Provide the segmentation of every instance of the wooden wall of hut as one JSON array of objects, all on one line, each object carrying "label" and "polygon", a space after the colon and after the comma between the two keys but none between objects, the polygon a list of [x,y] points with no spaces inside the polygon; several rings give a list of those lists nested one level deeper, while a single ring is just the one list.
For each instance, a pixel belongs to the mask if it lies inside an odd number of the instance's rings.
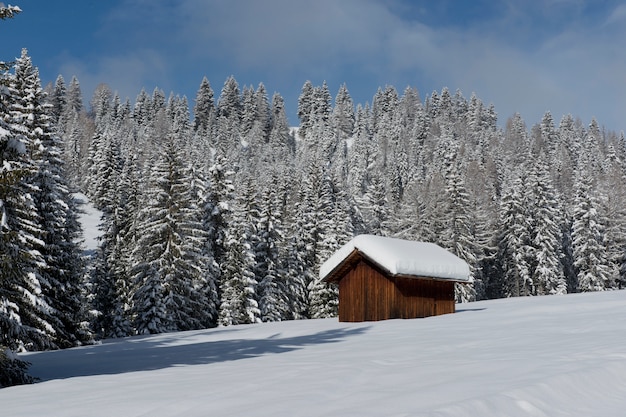
[{"label": "wooden wall of hut", "polygon": [[424,279],[401,277],[388,277],[375,265],[364,258],[349,270],[339,282],[339,321],[346,322],[372,321],[399,318],[419,318],[451,313],[455,312],[454,282],[429,279]]}]

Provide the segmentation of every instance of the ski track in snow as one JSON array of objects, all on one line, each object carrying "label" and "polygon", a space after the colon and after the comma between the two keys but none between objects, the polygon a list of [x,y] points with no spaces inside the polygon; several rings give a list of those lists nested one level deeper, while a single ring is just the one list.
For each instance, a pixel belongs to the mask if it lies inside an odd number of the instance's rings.
[{"label": "ski track in snow", "polygon": [[626,291],[494,300],[458,305],[456,314],[421,319],[341,324],[335,319],[313,320],[235,326],[196,331],[105,340],[101,344],[60,351],[22,354],[32,364],[30,373],[43,379],[38,384],[0,389],[1,415],[6,416],[237,416],[525,416],[622,416],[626,407]]}]

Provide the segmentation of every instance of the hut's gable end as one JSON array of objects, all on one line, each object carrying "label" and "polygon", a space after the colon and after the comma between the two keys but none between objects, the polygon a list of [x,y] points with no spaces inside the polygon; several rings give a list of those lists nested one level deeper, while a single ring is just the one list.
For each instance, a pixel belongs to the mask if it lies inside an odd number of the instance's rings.
[{"label": "hut's gable end", "polygon": [[395,304],[397,290],[392,280],[374,264],[362,257],[359,262],[345,274],[339,282],[339,320],[353,322],[382,320],[396,317]]}]

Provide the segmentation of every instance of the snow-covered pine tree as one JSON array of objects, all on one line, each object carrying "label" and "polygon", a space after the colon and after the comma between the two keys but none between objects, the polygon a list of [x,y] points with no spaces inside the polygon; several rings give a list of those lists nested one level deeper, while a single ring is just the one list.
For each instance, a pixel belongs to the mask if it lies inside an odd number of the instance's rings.
[{"label": "snow-covered pine tree", "polygon": [[43,256],[44,264],[39,270],[42,295],[50,310],[50,323],[53,327],[54,343],[60,347],[68,347],[78,345],[90,339],[85,323],[84,301],[81,297],[83,290],[83,264],[78,240],[82,234],[77,218],[77,208],[67,182],[60,150],[61,141],[54,131],[52,112],[52,106],[47,104],[37,71],[24,49],[22,55],[16,62],[16,79],[17,91],[22,107],[29,110],[23,117],[27,135],[33,144],[38,144],[32,154],[37,164],[37,171],[32,181],[37,188],[33,195],[36,209],[40,214],[39,223],[42,230],[40,252]]},{"label": "snow-covered pine tree", "polygon": [[[251,85],[250,87],[244,86],[242,93],[241,102],[241,121],[240,130],[243,136],[246,137],[253,126],[256,120],[257,112],[257,103],[255,97],[255,92],[253,87]],[[261,138],[254,138],[257,139]]]},{"label": "snow-covered pine tree", "polygon": [[209,190],[210,186],[206,170],[201,167],[206,165],[202,162],[192,160],[190,167],[189,177],[192,182],[189,188],[191,214],[194,220],[199,222],[200,229],[194,239],[190,241],[194,253],[200,251],[197,258],[202,260],[200,274],[198,278],[199,290],[204,298],[205,305],[199,313],[204,327],[213,327],[218,324],[219,304],[220,304],[218,291],[219,281],[221,274],[219,266],[215,258],[215,238],[217,223],[213,223],[214,215],[220,216],[225,213],[214,213],[214,204],[206,200],[212,196]]},{"label": "snow-covered pine tree", "polygon": [[206,190],[206,194],[204,198],[205,209],[204,230],[208,232],[208,241],[210,244],[214,259],[221,269],[226,256],[227,248],[226,244],[229,225],[229,220],[231,216],[232,204],[234,197],[234,188],[232,178],[234,173],[225,157],[219,153],[215,155],[215,160],[212,165],[208,168],[208,177]]},{"label": "snow-covered pine tree", "polygon": [[294,139],[290,133],[289,126],[285,111],[285,105],[283,97],[276,92],[272,97],[272,105],[271,130],[269,136],[269,148],[267,152],[272,157],[264,159],[270,164],[279,162],[286,163],[291,161],[295,152],[295,146]]},{"label": "snow-covered pine tree", "polygon": [[[334,179],[327,171],[322,171],[322,180],[319,188],[315,213],[317,214],[316,223],[317,246],[316,244],[314,273],[317,275],[322,264],[337,250],[352,237],[352,228],[350,224],[350,217],[345,206],[345,199],[341,201],[343,196],[336,184]],[[334,285],[329,285],[320,281],[316,278],[309,285],[309,306],[312,318],[335,317],[338,312],[338,288]]]},{"label": "snow-covered pine tree", "polygon": [[552,186],[549,171],[542,152],[535,160],[529,174],[528,180],[529,206],[531,225],[531,237],[532,253],[529,266],[534,290],[533,295],[564,294],[568,291],[561,261],[561,230],[562,214]]},{"label": "snow-covered pine tree", "polygon": [[602,211],[607,214],[607,222],[605,230],[605,238],[607,245],[607,255],[612,267],[616,272],[611,273],[617,277],[615,284],[616,288],[626,288],[626,179],[624,175],[624,163],[619,149],[625,145],[623,135],[619,138],[615,138],[616,143],[609,143],[608,148],[606,169],[607,174],[599,179],[599,188],[603,196],[601,200]]},{"label": "snow-covered pine tree", "polygon": [[[461,168],[456,147],[449,135],[445,135],[441,140],[445,150],[443,154],[444,168],[445,194],[447,199],[443,212],[435,214],[443,217],[446,224],[442,234],[438,237],[438,243],[445,248],[468,263],[470,270],[470,278],[474,279],[478,265],[478,247],[475,234],[475,226],[472,222],[472,216],[470,212],[470,200],[461,172]],[[455,288],[457,301],[466,302],[475,300],[476,293],[472,285],[464,284],[457,284]],[[452,111],[446,110],[446,114]],[[453,117],[449,113],[447,117]],[[442,93],[443,98],[447,97]]]},{"label": "snow-covered pine tree", "polygon": [[272,116],[271,109],[267,92],[265,85],[260,82],[254,95],[256,112],[255,122],[259,126],[260,134],[260,141],[264,144],[268,142],[272,124]]},{"label": "snow-covered pine tree", "polygon": [[605,243],[603,226],[606,222],[601,217],[599,210],[599,204],[594,194],[591,180],[584,168],[579,173],[575,185],[575,204],[573,209],[572,242],[574,261],[578,282],[577,290],[581,292],[598,291],[609,289],[613,286],[614,277],[612,276]]},{"label": "snow-covered pine tree", "polygon": [[59,74],[55,82],[54,87],[51,94],[48,99],[51,106],[50,115],[54,123],[55,123],[61,130],[64,124],[61,118],[65,113],[67,105],[67,90],[63,76]]},{"label": "snow-covered pine tree", "polygon": [[308,131],[312,124],[312,116],[314,89],[311,81],[307,80],[302,87],[298,100],[298,107],[297,114],[300,122],[299,127],[299,135],[303,138],[307,136]]},{"label": "snow-covered pine tree", "polygon": [[376,153],[374,144],[371,137],[369,122],[371,118],[368,107],[363,107],[359,105],[356,111],[356,117],[354,131],[352,137],[352,144],[348,151],[348,175],[347,180],[350,193],[358,202],[371,184],[371,170],[376,159]]},{"label": "snow-covered pine tree", "polygon": [[31,61],[24,61],[20,70],[23,73],[18,83],[17,76],[7,73],[0,74],[0,219],[1,236],[0,241],[0,344],[13,349],[43,349],[55,346],[50,342],[53,333],[49,311],[41,292],[39,269],[46,265],[40,252],[42,231],[38,212],[34,202],[34,195],[37,190],[32,182],[37,170],[37,163],[33,158],[33,153],[37,146],[28,127],[29,111],[25,89],[21,88],[25,81],[23,76],[33,77],[37,75],[25,66]]},{"label": "snow-covered pine tree", "polygon": [[216,112],[214,100],[214,93],[207,78],[203,77],[198,91],[196,95],[195,103],[193,111],[194,111],[193,127],[196,132],[203,136],[208,136],[212,130],[215,122]]},{"label": "snow-covered pine tree", "polygon": [[527,296],[532,294],[532,280],[529,262],[530,243],[531,237],[527,202],[524,193],[525,185],[523,177],[517,176],[504,185],[500,207],[500,231],[498,241],[500,266],[502,273],[502,282],[495,281],[490,283],[491,287],[489,293],[495,298],[504,296],[505,297]]},{"label": "snow-covered pine tree", "polygon": [[370,179],[371,183],[366,192],[361,207],[367,227],[368,234],[380,235],[383,236],[387,235],[388,222],[390,215],[389,202],[386,196],[386,190],[382,179],[373,172]]},{"label": "snow-covered pine tree", "polygon": [[234,77],[230,76],[225,82],[217,102],[217,106],[216,110],[217,114],[216,136],[215,147],[218,153],[222,154],[230,161],[234,163],[238,161],[242,145],[241,121],[242,113],[242,104],[239,86]]},{"label": "snow-covered pine tree", "polygon": [[103,231],[100,241],[96,262],[99,267],[95,269],[97,279],[94,286],[97,304],[94,309],[100,313],[95,320],[94,328],[98,329],[101,337],[124,337],[134,334],[131,315],[132,307],[133,285],[130,271],[132,262],[131,255],[136,243],[137,231],[135,223],[139,206],[138,197],[139,191],[138,168],[136,162],[136,156],[131,154],[126,161],[116,188],[113,212],[105,213],[101,227]]},{"label": "snow-covered pine tree", "polygon": [[220,286],[221,292],[221,302],[219,314],[219,324],[226,326],[231,325],[256,323],[261,321],[261,314],[258,303],[258,282],[255,275],[255,258],[254,247],[258,240],[256,228],[258,217],[258,208],[254,197],[255,191],[251,180],[240,184],[239,192],[235,201],[226,238],[226,251],[224,260],[221,266],[222,274]]},{"label": "snow-covered pine tree", "polygon": [[69,113],[72,112],[80,113],[84,111],[82,93],[79,81],[76,76],[73,76],[67,89],[66,104],[65,111]]},{"label": "snow-covered pine tree", "polygon": [[285,282],[285,274],[282,248],[285,240],[282,222],[282,206],[281,183],[282,179],[279,175],[280,171],[272,170],[260,193],[259,212],[260,216],[257,228],[258,240],[255,250],[256,262],[256,274],[258,283],[259,307],[263,321],[279,321],[289,318],[289,307]]},{"label": "snow-covered pine tree", "polygon": [[[144,197],[145,201],[144,207],[139,211],[137,229],[143,231],[132,254],[134,263],[132,270],[135,289],[132,310],[136,332],[140,334],[199,328],[203,325],[197,314],[206,307],[205,296],[198,283],[203,277],[201,273],[206,261],[199,251],[203,245],[197,239],[203,236],[198,234],[202,230],[190,207],[189,194],[190,180],[186,177],[177,145],[171,138],[165,140],[161,154],[152,167],[148,184]],[[188,245],[198,245],[194,250]]]},{"label": "snow-covered pine tree", "polygon": [[354,129],[355,119],[355,111],[353,101],[348,91],[346,84],[344,82],[340,87],[335,99],[335,105],[333,109],[332,116],[333,125],[337,132],[340,141],[344,141],[351,137]]}]

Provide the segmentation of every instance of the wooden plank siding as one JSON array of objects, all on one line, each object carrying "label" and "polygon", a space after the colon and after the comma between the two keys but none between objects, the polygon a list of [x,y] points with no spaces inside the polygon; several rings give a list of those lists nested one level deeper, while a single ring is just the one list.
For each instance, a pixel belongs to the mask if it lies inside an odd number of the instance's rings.
[{"label": "wooden plank siding", "polygon": [[352,264],[339,281],[339,321],[346,322],[374,321],[398,318],[416,318],[451,313],[455,312],[454,282],[415,277],[387,276],[377,265],[362,257],[358,262]]}]

